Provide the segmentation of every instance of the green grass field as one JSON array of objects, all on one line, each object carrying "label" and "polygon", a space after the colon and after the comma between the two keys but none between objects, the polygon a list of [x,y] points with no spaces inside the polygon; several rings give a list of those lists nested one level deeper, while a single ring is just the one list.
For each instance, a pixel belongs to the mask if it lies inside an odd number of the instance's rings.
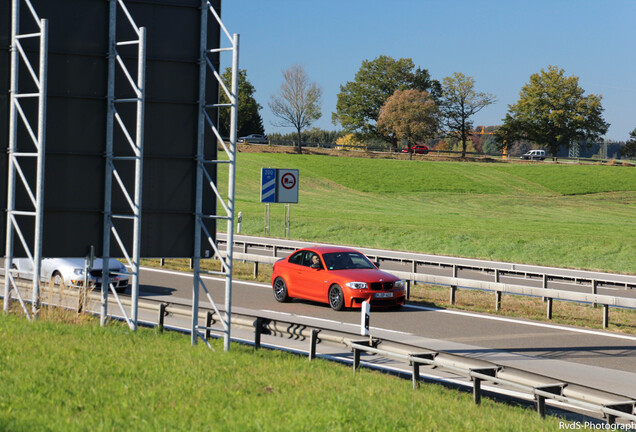
[{"label": "green grass field", "polygon": [[250,347],[234,344],[229,352],[223,352],[221,340],[214,343],[216,350],[212,351],[203,344],[191,348],[189,336],[143,328],[132,334],[124,325],[112,324],[104,328],[91,321],[76,325],[44,320],[29,322],[21,316],[0,314],[0,430],[5,431],[227,431],[452,431],[556,431],[560,420],[553,418],[540,419],[534,410],[483,399],[479,407],[472,402],[472,395],[426,383],[417,391],[412,390],[410,381],[363,369],[354,376],[349,367],[322,360],[308,362],[306,358],[277,351],[255,351]]},{"label": "green grass field", "polygon": [[[300,169],[300,199],[291,209],[291,237],[297,239],[493,260],[636,274],[636,168],[623,166],[484,163],[468,162],[415,161],[269,153],[238,153],[236,185],[236,210],[243,213],[242,234],[264,234],[264,205],[260,203],[260,170],[264,167]],[[283,237],[283,204],[272,204],[270,236]]]}]

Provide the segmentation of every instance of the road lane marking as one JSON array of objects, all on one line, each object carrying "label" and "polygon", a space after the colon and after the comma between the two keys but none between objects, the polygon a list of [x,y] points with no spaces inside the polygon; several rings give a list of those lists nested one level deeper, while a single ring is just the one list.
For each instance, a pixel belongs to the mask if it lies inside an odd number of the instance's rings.
[{"label": "road lane marking", "polygon": [[[521,325],[525,325],[549,329],[567,331],[577,333],[621,339],[625,340],[636,341],[636,336],[633,336],[603,332],[587,329],[581,329],[561,326],[559,325],[527,321],[522,321],[519,319],[481,315],[476,313],[466,312],[406,304],[402,307],[418,310],[435,312],[462,316],[516,324]],[[181,276],[186,276],[193,277],[193,275],[187,273],[144,267],[141,268],[144,270],[158,272]],[[235,280],[233,282],[239,284],[261,287],[270,289],[271,285],[267,284]],[[201,277],[205,279],[217,281],[225,281],[225,279],[205,276]],[[312,318],[316,320],[321,318]],[[388,329],[383,329],[389,331]]]},{"label": "road lane marking", "polygon": [[496,321],[532,326],[556,330],[568,331],[578,333],[601,336],[636,341],[636,337],[627,335],[608,333],[586,329],[581,329],[568,327],[557,325],[538,322],[524,321],[520,321],[519,319],[498,317],[467,312],[413,305],[405,305],[404,308],[409,308],[417,310],[429,311],[476,318],[486,319]]}]

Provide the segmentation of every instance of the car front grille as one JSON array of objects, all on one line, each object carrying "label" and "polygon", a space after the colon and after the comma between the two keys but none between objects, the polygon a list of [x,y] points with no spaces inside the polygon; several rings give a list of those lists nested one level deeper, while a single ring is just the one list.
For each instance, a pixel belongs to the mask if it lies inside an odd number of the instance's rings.
[{"label": "car front grille", "polygon": [[375,290],[389,290],[393,289],[393,282],[376,282],[374,283],[370,283],[370,289]]},{"label": "car front grille", "polygon": [[[102,270],[94,270],[90,271],[91,276],[96,277],[102,277]],[[116,273],[114,273],[110,272],[109,275],[110,278],[114,278],[118,276]]]}]

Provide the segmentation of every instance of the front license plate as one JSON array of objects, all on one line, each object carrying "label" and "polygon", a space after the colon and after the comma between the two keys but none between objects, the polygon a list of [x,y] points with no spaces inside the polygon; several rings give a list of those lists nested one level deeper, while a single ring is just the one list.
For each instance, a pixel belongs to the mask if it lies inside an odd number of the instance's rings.
[{"label": "front license plate", "polygon": [[381,292],[379,293],[375,293],[374,296],[376,298],[392,298],[393,296],[393,292]]}]

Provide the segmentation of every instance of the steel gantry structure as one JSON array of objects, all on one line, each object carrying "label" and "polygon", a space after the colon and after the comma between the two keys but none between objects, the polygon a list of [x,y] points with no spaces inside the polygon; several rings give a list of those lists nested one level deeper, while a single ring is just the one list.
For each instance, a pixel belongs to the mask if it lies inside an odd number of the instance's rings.
[{"label": "steel gantry structure", "polygon": [[[48,36],[48,21],[39,17],[30,0],[13,0],[12,6],[10,92],[9,147],[7,213],[5,267],[4,311],[8,312],[11,295],[14,291],[28,318],[36,318],[40,304],[40,277],[33,277],[32,302],[32,315],[29,315],[27,308],[15,282],[15,275],[12,271],[15,245],[14,243],[16,234],[26,255],[31,262],[34,274],[39,275],[41,266],[44,193],[44,181],[46,134]],[[23,46],[23,42],[30,39],[39,39],[38,65],[33,65]],[[23,3],[28,9],[27,16],[33,20],[38,31],[31,33],[21,33],[21,7]],[[22,164],[35,160],[36,168],[35,179],[25,175]],[[16,199],[24,193],[31,208],[18,208],[17,202],[24,201]],[[20,71],[23,67],[27,69],[29,79],[26,86],[21,86],[21,76]],[[24,229],[32,222],[34,237],[29,239],[24,234]],[[33,103],[37,104],[37,115],[34,119],[33,110],[25,106]],[[22,184],[24,191],[17,184],[19,180]],[[20,133],[20,129],[24,129],[27,135]]]},{"label": "steel gantry structure", "polygon": [[[106,4],[96,1],[95,5],[108,19],[106,94],[106,111],[89,111],[105,115],[105,130],[96,131],[91,137],[104,133],[103,167],[104,185],[93,192],[104,193],[103,203],[86,210],[99,212],[100,232],[92,241],[101,242],[102,272],[100,319],[103,326],[107,320],[109,295],[113,295],[131,329],[137,329],[140,259],[142,252],[142,194],[144,183],[144,137],[147,97],[158,99],[146,89],[146,71],[156,67],[156,59],[147,60],[146,27],[136,25],[136,18],[153,25],[161,25],[161,20],[152,18],[145,7],[154,7],[152,2],[129,9],[125,0],[107,0]],[[184,212],[194,236],[192,247],[179,245],[175,256],[192,256],[194,272],[193,293],[192,343],[196,344],[203,327],[198,323],[199,289],[203,290],[215,311],[220,312],[201,278],[201,257],[210,257],[210,249],[217,256],[224,256],[220,273],[226,280],[224,315],[220,314],[225,334],[225,349],[229,350],[233,268],[231,247],[221,252],[216,240],[217,225],[224,220],[231,240],[234,226],[234,202],[238,109],[238,66],[239,36],[228,32],[220,17],[220,0],[191,0],[182,4],[171,4],[167,7],[200,8],[199,45],[191,50],[193,56],[176,59],[178,64],[192,63],[199,76],[198,95],[193,104],[192,153],[178,155],[193,161],[191,169],[179,171],[192,173],[192,189],[175,192],[194,195],[187,208],[168,208],[160,210],[170,213]],[[48,28],[46,19],[40,19],[33,5],[52,13],[51,5],[30,0],[12,0],[9,157],[4,306],[8,313],[11,292],[15,293],[30,319],[25,300],[15,284],[16,271],[12,267],[14,256],[27,256],[32,262],[33,291],[32,314],[36,316],[40,301],[40,273],[43,251],[55,255],[57,248],[42,249],[44,228],[52,228],[44,223],[44,171],[46,130]],[[117,274],[109,269],[110,256],[123,257],[130,269],[132,298],[130,312],[126,311],[110,281]],[[230,131],[229,144],[219,133],[218,120],[219,110],[230,110]],[[220,73],[220,56],[231,53],[231,85],[225,85]],[[38,32],[20,33],[20,20],[29,19],[29,14],[36,23]],[[39,38],[39,59],[34,67],[33,42],[23,49],[23,40]],[[227,194],[218,189],[217,181],[220,171],[228,175]],[[146,248],[149,255],[174,252],[160,248]],[[91,54],[97,63],[103,58],[98,50]],[[81,89],[70,97],[87,98]],[[228,99],[230,103],[219,103],[219,92]],[[183,99],[173,98],[168,103],[184,104]],[[156,105],[149,105],[150,115],[156,115]],[[70,90],[61,86],[56,92],[67,94]],[[21,5],[26,5],[29,13],[19,12]],[[65,253],[75,253],[76,247],[66,248]],[[94,147],[91,157],[102,149]],[[150,101],[154,104],[163,103],[162,99]],[[21,75],[30,75],[30,80],[23,80]],[[154,42],[161,41],[155,32]],[[230,46],[222,46],[226,38]],[[16,236],[21,242],[13,244]],[[58,155],[72,155],[72,151]],[[92,176],[87,182],[95,182]]]},{"label": "steel gantry structure", "polygon": [[[231,316],[233,261],[232,240],[228,241],[225,254],[222,254],[216,241],[216,236],[211,233],[205,222],[213,221],[216,230],[216,221],[227,221],[227,234],[230,240],[233,236],[235,205],[235,181],[238,105],[238,75],[239,35],[235,34],[231,35],[223,24],[219,15],[209,0],[201,0],[201,54],[199,76],[199,103],[196,192],[197,196],[193,264],[194,269],[192,311],[191,341],[193,345],[197,344],[198,338],[203,336],[201,330],[208,330],[210,327],[201,326],[198,321],[199,301],[199,288],[203,289],[207,298],[222,321],[224,340],[224,349],[229,351],[231,336],[230,322]],[[221,260],[221,272],[205,272],[222,275],[225,279],[225,315],[221,314],[201,277],[201,249],[203,238],[209,244],[217,256],[225,256]],[[224,84],[219,72],[209,57],[225,52],[231,53],[232,59],[231,90]],[[213,16],[229,43],[228,47],[209,48],[207,31],[209,15]],[[226,104],[217,103],[209,104],[206,100],[206,89],[210,71],[221,89],[230,102]],[[220,109],[230,109],[230,127],[229,148],[218,130],[218,113]],[[207,130],[214,134],[213,144],[221,147],[227,159],[206,159],[205,136]],[[217,168],[225,163],[228,167],[228,188],[227,195],[223,195],[216,185]],[[211,193],[222,209],[214,214],[203,214],[203,193]],[[211,154],[217,154],[216,147]],[[204,190],[204,182],[209,188]],[[215,112],[217,118],[212,118]]]},{"label": "steel gantry structure", "polygon": [[[118,303],[130,328],[135,331],[137,324],[137,313],[138,309],[141,230],[143,166],[146,53],[146,28],[137,26],[133,18],[122,0],[109,0],[109,40],[107,97],[108,101],[106,125],[106,153],[104,216],[103,251],[103,265],[101,311],[101,324],[105,325],[108,313],[108,295],[110,290]],[[131,317],[127,315],[114,287],[109,282],[109,259],[111,255],[111,233],[116,240],[130,268],[132,279],[132,294]],[[118,12],[123,13],[137,38],[125,41],[117,41],[116,33]],[[113,178],[119,187],[129,207],[129,211],[116,214],[112,212]],[[123,46],[137,46],[136,79],[117,49]],[[118,225],[132,222],[133,226],[132,253],[128,250],[117,229]],[[114,154],[114,146],[115,125],[118,126],[128,146],[127,152],[122,154]],[[125,93],[130,93],[129,97],[116,98],[116,74],[117,66],[124,76]],[[132,120],[121,115],[118,106],[135,104],[134,125]],[[134,185],[125,185],[119,172],[121,169],[134,172]]]}]

